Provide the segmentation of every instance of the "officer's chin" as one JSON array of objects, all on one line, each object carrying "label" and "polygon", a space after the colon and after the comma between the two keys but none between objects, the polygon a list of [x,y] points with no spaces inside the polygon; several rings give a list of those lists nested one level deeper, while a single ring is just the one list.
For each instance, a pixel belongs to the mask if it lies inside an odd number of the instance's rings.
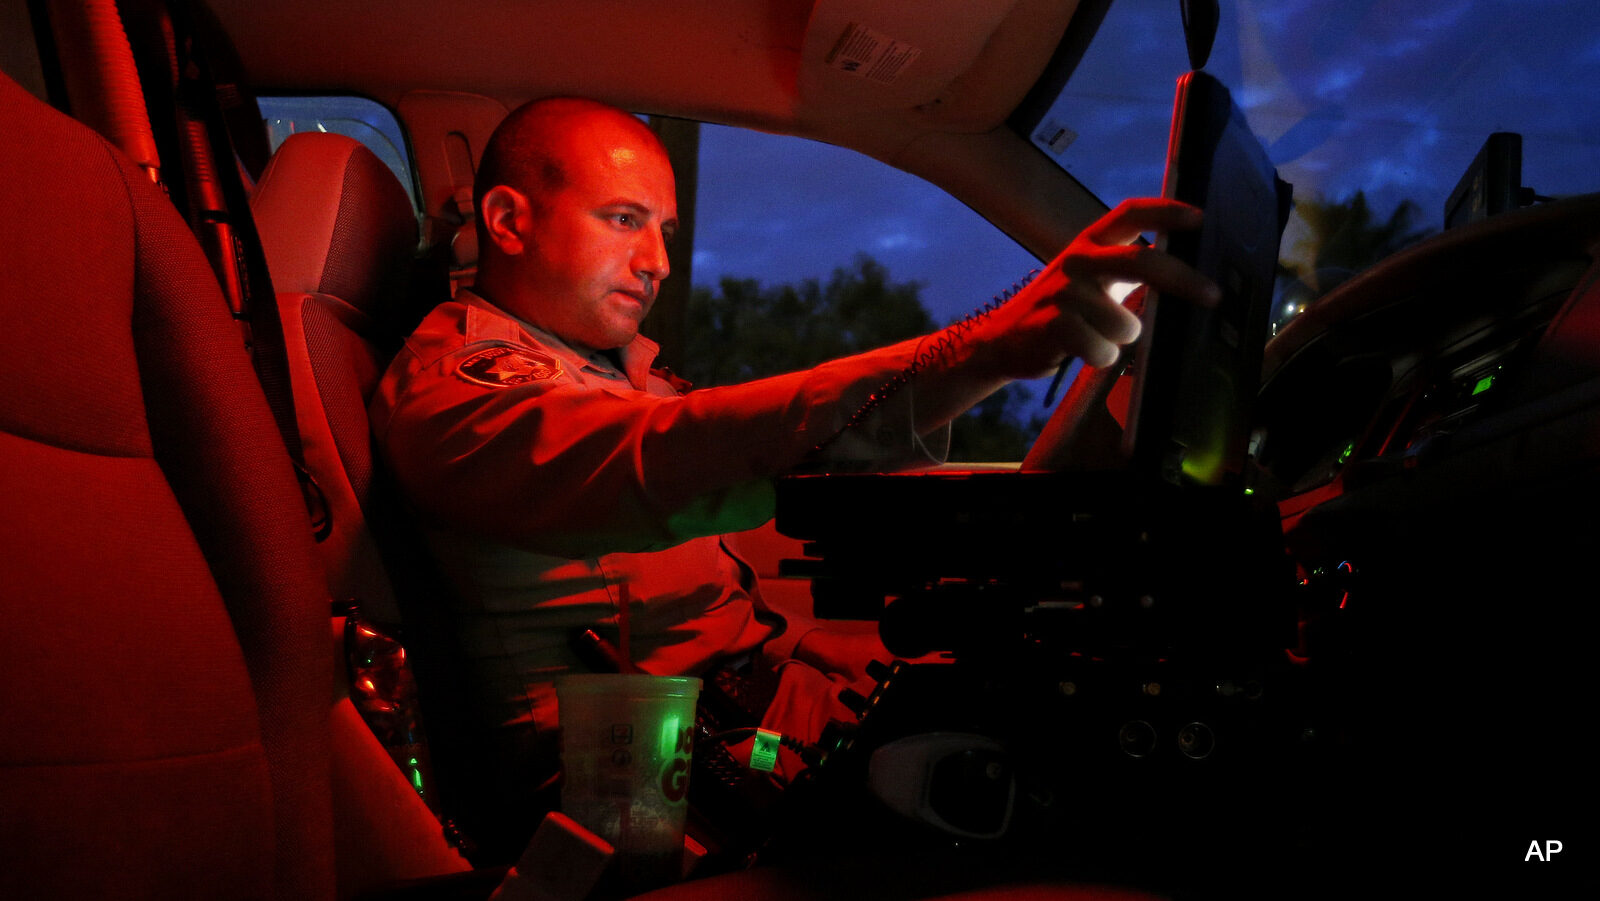
[{"label": "officer's chin", "polygon": [[592,346],[600,350],[618,350],[629,344],[638,336],[640,329],[640,321],[627,320],[607,324],[601,337],[602,341]]}]

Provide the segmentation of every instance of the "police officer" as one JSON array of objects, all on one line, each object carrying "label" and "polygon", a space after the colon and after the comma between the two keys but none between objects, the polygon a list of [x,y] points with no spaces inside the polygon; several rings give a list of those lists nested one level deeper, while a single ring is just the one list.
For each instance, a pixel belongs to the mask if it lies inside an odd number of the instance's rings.
[{"label": "police officer", "polygon": [[[678,225],[673,171],[656,136],[633,115],[591,101],[558,97],[520,107],[497,129],[483,155],[475,188],[480,254],[476,285],[427,315],[385,375],[371,409],[377,445],[418,516],[453,590],[454,615],[484,724],[496,728],[502,776],[530,790],[556,768],[554,676],[584,666],[569,642],[574,629],[600,625],[618,640],[627,665],[656,674],[700,674],[730,664],[777,676],[765,721],[781,730],[814,739],[831,714],[836,687],[858,678],[867,659],[887,656],[871,634],[841,634],[766,609],[752,573],[720,535],[760,525],[773,514],[770,477],[822,458],[898,468],[941,459],[946,423],[1011,380],[1040,377],[1072,356],[1105,366],[1139,333],[1139,320],[1106,293],[1113,281],[1140,282],[1202,303],[1215,300],[1216,286],[1178,261],[1132,242],[1141,232],[1195,227],[1199,212],[1168,201],[1130,201],[1089,227],[1017,296],[951,343],[936,334],[784,376],[682,394],[650,367],[657,347],[637,332],[669,271],[667,247]],[[880,389],[902,381],[905,387],[884,398]]]}]

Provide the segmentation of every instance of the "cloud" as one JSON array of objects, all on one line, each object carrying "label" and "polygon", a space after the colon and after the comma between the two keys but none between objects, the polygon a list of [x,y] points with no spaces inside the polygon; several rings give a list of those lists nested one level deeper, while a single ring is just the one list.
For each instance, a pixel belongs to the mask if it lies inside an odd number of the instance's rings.
[{"label": "cloud", "polygon": [[1344,99],[1352,86],[1360,82],[1365,72],[1365,67],[1355,63],[1343,63],[1329,68],[1322,72],[1316,81],[1313,95],[1322,100],[1335,100]]},{"label": "cloud", "polygon": [[926,247],[928,243],[925,238],[902,231],[882,235],[875,241],[875,247],[881,251],[898,251],[912,249],[920,249]]}]

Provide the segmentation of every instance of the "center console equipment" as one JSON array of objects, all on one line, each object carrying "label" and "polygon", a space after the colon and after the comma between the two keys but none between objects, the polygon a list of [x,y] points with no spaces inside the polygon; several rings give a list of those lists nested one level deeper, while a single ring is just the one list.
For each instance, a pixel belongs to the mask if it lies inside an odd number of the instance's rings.
[{"label": "center console equipment", "polygon": [[778,481],[778,530],[806,542],[806,559],[784,562],[785,573],[811,578],[817,617],[874,620],[896,663],[878,669],[876,690],[853,700],[859,720],[833,726],[823,742],[824,758],[792,792],[800,809],[790,833],[881,844],[890,833],[913,841],[1045,843],[1056,851],[1150,848],[1256,841],[1277,779],[1313,745],[1291,651],[1297,642],[1293,570],[1284,553],[1277,509],[1249,492],[1247,443],[1288,192],[1220,82],[1194,71],[1178,84],[1166,192],[1205,209],[1207,227],[1167,246],[1218,281],[1226,297],[1214,310],[1153,297],[1145,308],[1146,340],[1138,349],[1126,468],[1107,472],[931,471],[890,474],[798,475]]}]

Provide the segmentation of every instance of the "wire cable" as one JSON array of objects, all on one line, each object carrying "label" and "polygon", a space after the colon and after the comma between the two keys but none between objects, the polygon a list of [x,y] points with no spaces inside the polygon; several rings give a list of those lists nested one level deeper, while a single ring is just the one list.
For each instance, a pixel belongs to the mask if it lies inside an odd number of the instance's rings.
[{"label": "wire cable", "polygon": [[938,333],[926,348],[920,348],[910,364],[874,391],[838,430],[812,448],[811,455],[818,454],[845,433],[865,422],[875,410],[905,387],[912,378],[946,356],[981,323],[1015,296],[1038,276],[1041,270],[1036,268],[984,305]]}]

